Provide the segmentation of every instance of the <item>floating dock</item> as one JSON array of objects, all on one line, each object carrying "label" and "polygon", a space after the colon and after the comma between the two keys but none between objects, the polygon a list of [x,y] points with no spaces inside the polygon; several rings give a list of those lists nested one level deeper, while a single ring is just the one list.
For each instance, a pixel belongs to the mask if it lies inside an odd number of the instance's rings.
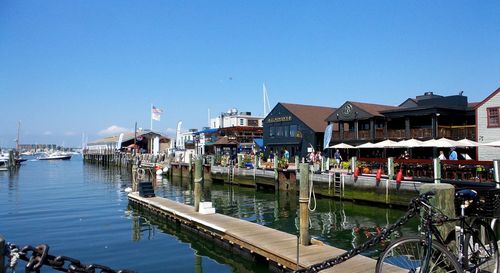
[{"label": "floating dock", "polygon": [[[137,192],[133,192],[128,195],[129,202],[149,210],[156,214],[166,217],[179,223],[184,227],[198,233],[203,236],[220,242],[224,247],[251,259],[259,255],[269,262],[270,266],[282,271],[291,271],[304,268],[342,254],[345,250],[326,245],[314,239],[311,246],[299,246],[299,257],[297,265],[297,236],[270,228],[254,223],[220,214],[203,214],[196,212],[193,207],[160,197],[143,198]],[[375,271],[376,260],[359,255],[332,268],[321,272],[340,272],[363,273]],[[398,273],[398,267],[393,271]]]}]

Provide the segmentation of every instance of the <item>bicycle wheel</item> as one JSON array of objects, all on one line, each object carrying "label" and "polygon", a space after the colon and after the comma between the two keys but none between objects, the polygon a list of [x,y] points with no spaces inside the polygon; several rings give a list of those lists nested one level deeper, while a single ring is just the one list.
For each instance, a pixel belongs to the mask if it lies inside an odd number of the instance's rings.
[{"label": "bicycle wheel", "polygon": [[432,242],[432,253],[430,258],[428,271],[421,269],[425,256],[425,252],[427,248],[426,242],[422,238],[415,236],[410,236],[401,238],[391,243],[381,255],[377,262],[376,271],[377,273],[388,272],[406,272],[417,273],[421,272],[432,273],[454,273],[452,272],[463,273],[462,269],[455,256],[449,252],[446,248],[439,243],[435,241]]},{"label": "bicycle wheel", "polygon": [[476,273],[485,272],[497,273],[499,270],[499,255],[497,241],[495,234],[488,224],[481,220],[477,219],[471,223],[471,229],[465,229],[464,256],[464,269],[467,271]]}]

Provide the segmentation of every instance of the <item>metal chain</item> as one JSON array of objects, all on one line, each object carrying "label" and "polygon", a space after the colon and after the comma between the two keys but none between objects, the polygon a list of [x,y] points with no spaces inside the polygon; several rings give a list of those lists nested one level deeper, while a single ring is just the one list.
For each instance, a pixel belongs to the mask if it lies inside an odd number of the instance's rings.
[{"label": "metal chain", "polygon": [[315,264],[307,268],[294,271],[298,273],[303,272],[317,272],[329,268],[346,261],[369,249],[375,245],[379,244],[383,240],[387,239],[391,234],[405,224],[412,218],[418,214],[420,210],[420,203],[418,198],[413,199],[406,214],[403,216],[396,222],[383,231],[380,235],[373,237],[362,245],[350,250],[343,253],[331,259],[326,260],[320,263]]},{"label": "metal chain", "polygon": [[58,271],[72,273],[136,273],[135,271],[125,270],[114,270],[106,266],[95,264],[85,265],[78,260],[67,256],[53,256],[48,253],[49,246],[45,244],[42,244],[35,247],[28,245],[20,249],[15,244],[7,243],[5,247],[5,256],[11,260],[8,266],[15,273],[15,268],[19,259],[26,261],[25,272],[40,272],[40,268],[44,265],[47,265]]}]

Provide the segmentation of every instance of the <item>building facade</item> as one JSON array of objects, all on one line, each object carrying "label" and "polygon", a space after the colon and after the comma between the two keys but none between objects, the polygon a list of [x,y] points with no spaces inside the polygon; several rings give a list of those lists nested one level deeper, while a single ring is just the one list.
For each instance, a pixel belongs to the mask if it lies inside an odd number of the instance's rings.
[{"label": "building facade", "polygon": [[[481,144],[500,140],[500,87],[481,102],[475,106],[475,110],[477,129],[477,141]],[[500,159],[500,148],[484,146],[478,146],[478,160],[493,160]]]},{"label": "building facade", "polygon": [[323,151],[323,140],[325,129],[327,125],[326,118],[334,112],[335,108],[326,107],[305,105],[285,103],[278,103],[264,119],[263,125],[264,133],[263,139],[264,145],[264,149],[266,157],[272,152],[278,154],[287,149],[291,157],[295,156],[304,157],[308,155],[308,148],[313,148],[317,151]]},{"label": "building facade", "polygon": [[210,128],[218,128],[239,127],[243,126],[256,127],[262,127],[262,123],[263,117],[253,116],[251,112],[238,112],[238,109],[234,108],[222,113],[218,117],[210,119]]}]

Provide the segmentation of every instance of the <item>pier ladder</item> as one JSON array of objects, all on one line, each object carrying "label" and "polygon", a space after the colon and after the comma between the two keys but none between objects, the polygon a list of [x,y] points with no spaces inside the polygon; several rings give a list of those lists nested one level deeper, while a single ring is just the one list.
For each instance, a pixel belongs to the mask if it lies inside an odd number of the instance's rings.
[{"label": "pier ladder", "polygon": [[333,195],[340,198],[342,197],[342,177],[341,172],[334,172],[333,178],[334,189],[334,193]]}]

